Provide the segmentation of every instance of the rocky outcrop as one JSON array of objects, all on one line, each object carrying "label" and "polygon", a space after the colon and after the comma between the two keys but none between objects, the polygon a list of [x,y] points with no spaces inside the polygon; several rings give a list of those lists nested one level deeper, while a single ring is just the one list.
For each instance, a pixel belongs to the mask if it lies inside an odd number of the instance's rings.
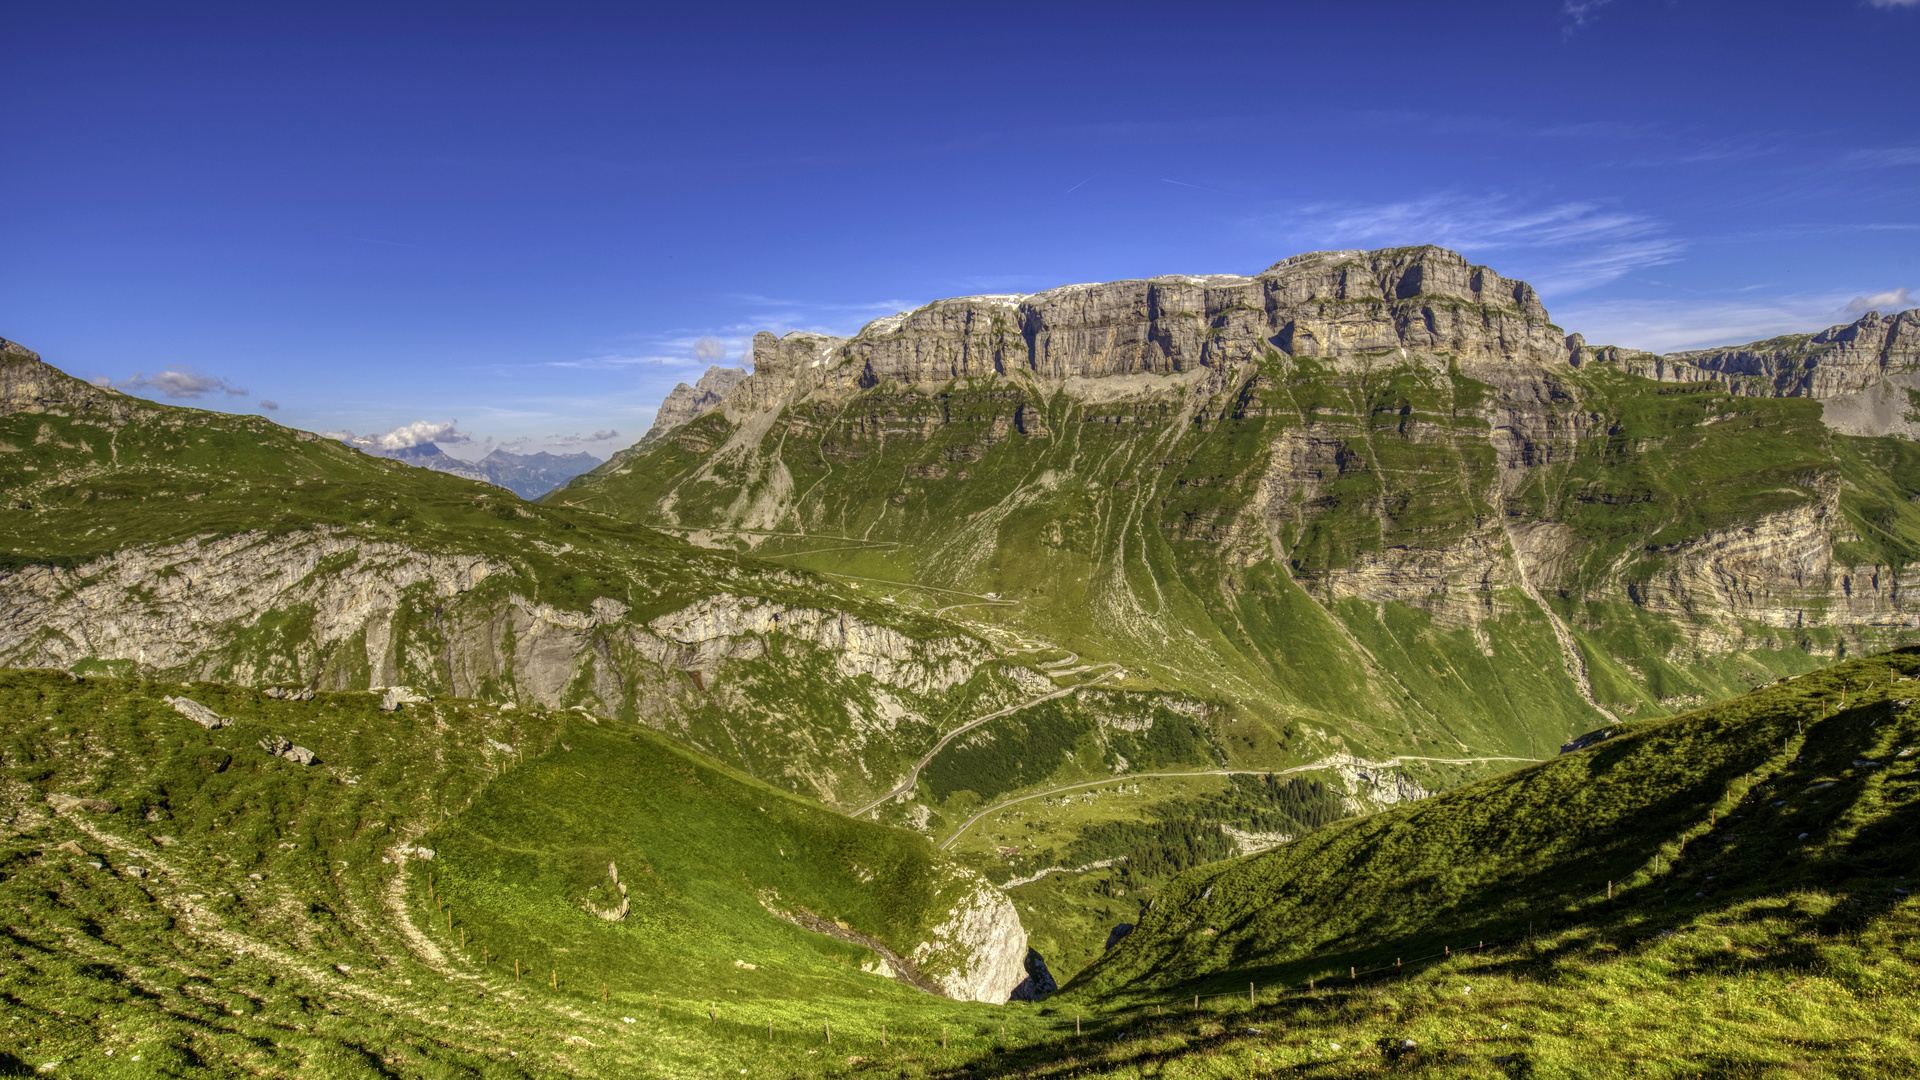
[{"label": "rocky outcrop", "polygon": [[694,384],[678,383],[659,406],[653,422],[644,439],[653,440],[718,407],[729,392],[749,375],[745,369],[711,366]]},{"label": "rocky outcrop", "polygon": [[1564,334],[1551,323],[1534,289],[1436,246],[1378,250],[1318,252],[1283,260],[1257,275],[1172,275],[1139,280],[1064,286],[1033,295],[985,295],[942,300],[870,323],[850,340],[807,334],[755,335],[753,375],[724,397],[729,421],[792,403],[819,389],[841,397],[882,381],[924,386],[987,376],[1026,376],[1053,383],[1226,368],[1271,353],[1352,362],[1403,349],[1445,355],[1459,361],[1562,365],[1570,356]]},{"label": "rocky outcrop", "polygon": [[604,905],[596,904],[591,896],[584,903],[585,910],[603,920],[611,922],[624,921],[630,913],[631,905],[626,885],[620,881],[616,862],[609,861],[608,867],[606,891],[617,897],[617,902]]},{"label": "rocky outcrop", "polygon": [[751,659],[765,654],[767,640],[777,633],[834,653],[836,669],[846,677],[870,676],[880,683],[922,694],[937,692],[965,681],[991,653],[981,641],[957,636],[918,640],[894,629],[870,623],[844,613],[808,608],[792,608],[759,598],[721,593],[647,623],[648,632],[634,631],[630,639],[644,655],[662,665],[689,671],[713,672],[729,659]]},{"label": "rocky outcrop", "polygon": [[148,403],[110,389],[81,382],[43,362],[37,353],[14,342],[0,339],[0,416],[21,412],[32,413],[54,412],[64,415],[82,415],[121,424],[138,413],[154,411]]},{"label": "rocky outcrop", "polygon": [[164,696],[162,700],[181,715],[207,729],[216,729],[228,726],[231,721],[220,716],[211,709],[193,700],[183,697]]},{"label": "rocky outcrop", "polygon": [[102,814],[117,812],[120,808],[118,804],[109,800],[95,798],[79,797],[56,793],[47,795],[46,801],[55,812],[66,813],[76,810],[82,810],[92,813]]},{"label": "rocky outcrop", "polygon": [[[511,568],[480,557],[426,552],[393,543],[363,540],[342,530],[314,530],[277,536],[250,532],[183,543],[129,548],[73,569],[37,565],[0,578],[0,660],[10,665],[68,667],[87,658],[134,661],[142,671],[226,676],[231,682],[258,683],[300,674],[268,659],[222,656],[223,649],[270,610],[299,608],[311,612],[312,623],[302,644],[314,662],[331,646],[364,635],[365,651],[359,666],[372,665],[376,677],[393,667],[391,620],[409,590],[423,588],[431,595],[449,598],[471,590],[496,573],[512,573]],[[318,572],[327,560],[343,564],[333,572]]]},{"label": "rocky outcrop", "polygon": [[275,735],[267,735],[257,741],[260,748],[270,754],[304,766],[312,766],[318,759],[312,750],[295,744],[283,737]]},{"label": "rocky outcrop", "polygon": [[1814,334],[1788,335],[1747,344],[1657,355],[1618,348],[1592,349],[1579,342],[1573,351],[1577,362],[1614,364],[1634,374],[1664,382],[1714,382],[1739,395],[1774,397],[1808,397],[1823,402],[1823,419],[1833,430],[1852,435],[1897,435],[1920,438],[1920,411],[1915,408],[1913,395],[1920,392],[1920,308],[1885,316],[1871,310],[1852,323],[1836,325]]},{"label": "rocky outcrop", "polygon": [[1027,935],[1011,902],[983,876],[971,870],[952,867],[939,894],[948,906],[946,914],[908,954],[914,964],[936,982],[945,994],[958,1000],[1004,1003],[1027,976],[1024,962],[1028,950]]}]

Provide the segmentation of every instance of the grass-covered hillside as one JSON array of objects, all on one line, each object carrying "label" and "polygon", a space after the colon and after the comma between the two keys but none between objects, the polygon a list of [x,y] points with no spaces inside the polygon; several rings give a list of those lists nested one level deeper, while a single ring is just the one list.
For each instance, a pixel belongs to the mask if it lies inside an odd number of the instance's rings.
[{"label": "grass-covered hillside", "polygon": [[[735,1076],[810,1073],[877,1046],[885,1024],[890,1051],[932,1061],[945,1029],[952,1058],[1023,1038],[1035,1020],[1029,1012],[965,1005],[863,969],[881,959],[863,940],[909,955],[954,900],[952,866],[912,833],[850,820],[692,754],[638,727],[564,712],[442,700],[382,713],[377,695],[345,691],[294,702],[219,684],[171,685],[33,671],[0,672],[0,902],[10,914],[0,949],[0,1074],[153,1077]],[[208,731],[164,701],[185,695],[232,722]],[[275,735],[314,752],[310,766],[266,753],[259,741]],[[627,918],[611,922],[588,909],[615,910],[623,897],[607,875],[612,862],[626,887]],[[821,919],[840,936],[803,929],[773,911]]]},{"label": "grass-covered hillside", "polygon": [[1215,1076],[1306,1067],[1311,1075],[1368,1075],[1391,1064],[1427,1075],[1641,1076],[1911,1075],[1920,1046],[1920,911],[1910,895],[1920,877],[1920,719],[1908,696],[1920,697],[1920,654],[1904,652],[1848,662],[1674,719],[1633,724],[1596,746],[1410,806],[1332,825],[1265,854],[1191,871],[1162,890],[1135,930],[1069,988],[1068,999],[1111,1011],[1105,1031],[1129,1030],[1121,1046],[1099,1045],[1095,1073]]},{"label": "grass-covered hillside", "polygon": [[[637,728],[580,714],[441,700],[382,713],[370,693],[326,693],[302,703],[212,684],[173,686],[36,671],[3,676],[5,833],[0,840],[0,898],[14,913],[0,959],[6,1069],[78,1076],[1041,1076],[1897,1076],[1915,1073],[1920,917],[1909,892],[1920,869],[1920,720],[1899,695],[1920,684],[1920,654],[1854,660],[1693,714],[1634,725],[1593,747],[1400,809],[1330,822],[1268,853],[1188,870],[1162,887],[1136,929],[1057,997],[1040,1005],[962,1005],[867,970],[937,919],[948,865],[924,839],[833,815]],[[209,732],[167,706],[163,694],[187,694],[235,723]],[[1082,842],[1149,848],[1152,829],[1084,829]],[[260,749],[278,735],[318,755],[305,767]],[[1276,815],[1313,811],[1309,792],[1272,799]],[[595,915],[626,901],[624,920]]]},{"label": "grass-covered hillside", "polygon": [[1107,390],[1095,379],[1066,390],[1012,373],[927,386],[884,381],[839,396],[820,390],[764,415],[715,412],[547,497],[546,504],[593,509],[817,570],[947,589],[965,617],[1017,627],[1189,693],[1235,700],[1255,715],[1247,739],[1269,747],[1321,743],[1316,732],[1337,732],[1357,753],[1434,752],[1434,748],[1538,756],[1608,717],[1665,716],[1843,656],[1907,641],[1894,582],[1920,539],[1898,441],[1832,434],[1816,400],[1735,395],[1715,383],[1664,384],[1612,369],[1468,368],[1442,357],[1392,354],[1346,363],[1274,353],[1210,373],[1134,377]]}]

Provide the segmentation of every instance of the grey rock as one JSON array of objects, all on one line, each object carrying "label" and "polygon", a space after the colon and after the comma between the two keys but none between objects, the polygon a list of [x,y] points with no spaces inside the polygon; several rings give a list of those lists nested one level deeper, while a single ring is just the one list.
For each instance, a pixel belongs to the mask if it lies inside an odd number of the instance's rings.
[{"label": "grey rock", "polygon": [[399,711],[404,705],[425,703],[431,701],[431,697],[406,686],[373,687],[383,696],[379,707],[381,711],[390,712]]},{"label": "grey rock", "polygon": [[310,688],[293,688],[269,687],[262,692],[264,696],[273,699],[296,701],[311,701],[315,696],[315,691]]},{"label": "grey rock", "polygon": [[314,765],[317,759],[312,750],[294,744],[289,740],[276,735],[268,735],[258,740],[258,745],[268,753],[305,766]]},{"label": "grey rock", "polygon": [[727,394],[749,375],[744,368],[712,366],[692,385],[683,382],[676,385],[659,407],[653,424],[646,437],[651,439],[669,432],[706,413],[718,408]]},{"label": "grey rock", "polygon": [[46,798],[47,803],[55,812],[66,813],[75,810],[82,810],[98,814],[111,813],[119,811],[119,805],[109,800],[60,794],[49,794]]},{"label": "grey rock", "polygon": [[220,716],[209,708],[195,701],[184,697],[167,696],[162,699],[181,715],[208,729],[218,729],[231,725],[229,720]]}]

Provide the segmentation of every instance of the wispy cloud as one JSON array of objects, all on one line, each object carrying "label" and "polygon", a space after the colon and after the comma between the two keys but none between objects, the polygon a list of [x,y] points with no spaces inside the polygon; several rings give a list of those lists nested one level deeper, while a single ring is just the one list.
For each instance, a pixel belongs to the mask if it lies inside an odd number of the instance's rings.
[{"label": "wispy cloud", "polygon": [[497,445],[502,448],[513,446],[523,446],[536,443],[557,448],[577,447],[609,442],[620,438],[620,431],[612,429],[599,429],[589,433],[554,434],[543,436],[526,435],[500,441]]},{"label": "wispy cloud", "polygon": [[1449,192],[1417,200],[1378,204],[1317,204],[1257,220],[1255,227],[1311,244],[1369,247],[1431,243],[1476,254],[1497,251],[1529,251],[1529,261],[1541,264],[1545,272],[1534,283],[1544,292],[1569,293],[1599,285],[1633,271],[1676,261],[1686,245],[1665,235],[1665,225],[1655,219],[1585,200],[1533,207],[1503,195],[1473,196]]},{"label": "wispy cloud", "polygon": [[223,393],[233,396],[246,396],[250,391],[232,384],[222,377],[203,372],[189,366],[174,365],[151,375],[139,372],[126,379],[116,381],[96,379],[96,384],[107,385],[123,390],[150,390],[174,399],[198,399],[213,393]]},{"label": "wispy cloud", "polygon": [[1908,8],[1920,6],[1920,0],[1867,0],[1869,6],[1882,9]]},{"label": "wispy cloud", "polygon": [[[1920,147],[1907,146],[1858,149],[1848,153],[1841,158],[1841,164],[1860,168],[1870,168],[1909,165],[1920,165]],[[1913,0],[1913,4],[1920,4],[1920,0]]]},{"label": "wispy cloud", "polygon": [[276,401],[268,399],[262,399],[257,403],[261,409],[269,411],[276,411],[280,408],[280,404]]},{"label": "wispy cloud", "polygon": [[[1906,289],[1848,300],[1845,292],[1805,293],[1765,297],[1748,295],[1659,300],[1615,300],[1572,306],[1556,312],[1556,321],[1571,331],[1581,332],[1591,344],[1612,344],[1658,352],[1685,350],[1746,343],[1790,333],[1808,333],[1855,319],[1864,308],[1853,307],[1864,300],[1879,301],[1906,295]],[[1879,304],[1884,311],[1893,305]]]},{"label": "wispy cloud", "polygon": [[1568,18],[1562,29],[1563,38],[1569,38],[1597,18],[1597,11],[1611,3],[1611,0],[1564,0],[1562,12]]}]

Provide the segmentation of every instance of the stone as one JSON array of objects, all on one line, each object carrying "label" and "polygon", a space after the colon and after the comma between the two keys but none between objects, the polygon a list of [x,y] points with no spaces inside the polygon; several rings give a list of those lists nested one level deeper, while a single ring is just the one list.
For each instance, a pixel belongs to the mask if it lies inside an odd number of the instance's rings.
[{"label": "stone", "polygon": [[316,692],[310,688],[292,688],[270,687],[262,692],[264,696],[272,699],[296,701],[312,701]]},{"label": "stone", "polygon": [[218,715],[211,709],[191,699],[184,697],[167,696],[161,699],[179,714],[209,730],[222,728],[230,725],[231,721]]},{"label": "stone", "polygon": [[383,695],[379,707],[382,711],[389,712],[399,711],[404,705],[431,702],[431,697],[406,686],[390,686],[372,688]]},{"label": "stone", "polygon": [[66,813],[75,810],[84,810],[91,813],[100,814],[117,812],[120,808],[118,804],[109,800],[60,794],[49,794],[45,800],[55,812]]},{"label": "stone", "polygon": [[313,751],[304,747],[296,745],[283,737],[269,734],[258,741],[258,745],[268,753],[304,766],[310,766],[316,763],[317,759]]}]

